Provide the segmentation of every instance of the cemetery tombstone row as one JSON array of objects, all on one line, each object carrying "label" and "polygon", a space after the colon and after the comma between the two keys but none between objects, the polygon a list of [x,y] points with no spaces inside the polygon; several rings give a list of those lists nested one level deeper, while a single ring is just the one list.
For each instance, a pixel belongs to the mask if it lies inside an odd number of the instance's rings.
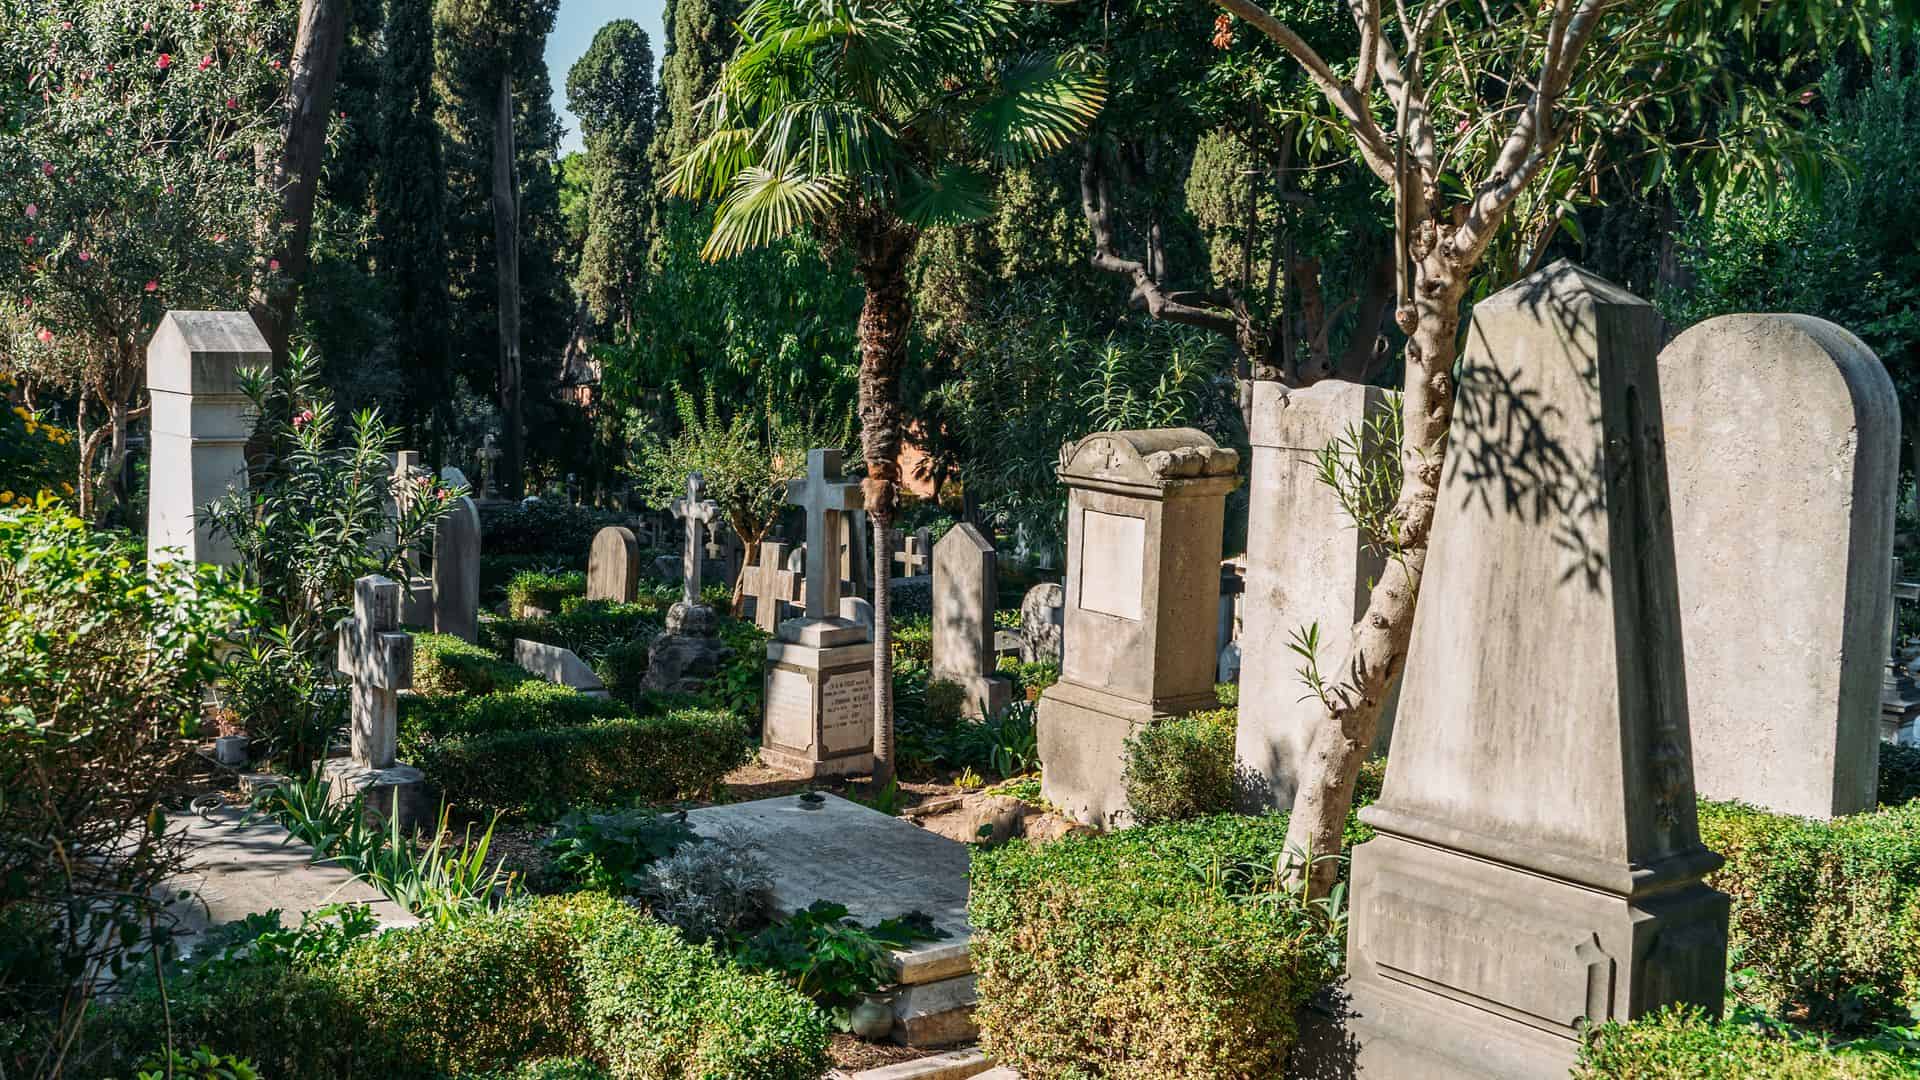
[{"label": "cemetery tombstone row", "polygon": [[147,348],[147,382],[151,397],[151,450],[147,548],[149,563],[174,557],[201,563],[230,565],[238,558],[230,540],[216,532],[199,510],[210,502],[247,487],[245,444],[253,429],[251,405],[239,386],[239,370],[270,365],[271,349],[247,312],[170,311],[163,317]]},{"label": "cemetery tombstone row", "polygon": [[1126,738],[1156,717],[1191,712],[1215,705],[1216,623],[1226,494],[1237,485],[1238,455],[1199,430],[1184,428],[1095,434],[1063,447],[1057,475],[1069,488],[1067,566],[1062,679],[1041,695],[1037,723],[1044,798],[1078,820],[1103,827],[1125,823],[1129,817],[1121,778]]},{"label": "cemetery tombstone row", "polygon": [[[481,532],[477,508],[471,494],[457,498],[447,514],[436,524],[433,545],[432,585],[433,607],[433,626],[436,632],[455,636],[471,643],[478,641],[479,563],[481,551]],[[470,488],[463,471],[448,465],[442,469],[442,481],[458,488]]]},{"label": "cemetery tombstone row", "polygon": [[965,690],[964,716],[992,717],[1011,700],[1012,686],[1008,679],[997,677],[993,616],[998,585],[996,552],[987,537],[969,521],[954,526],[934,547],[930,672],[934,678],[954,682]]},{"label": "cemetery tombstone row", "polygon": [[637,598],[641,571],[641,550],[639,541],[631,529],[619,526],[607,526],[596,532],[590,548],[586,596],[588,600],[608,600],[620,603],[631,603]]},{"label": "cemetery tombstone row", "polygon": [[1899,471],[1900,405],[1890,377],[1867,345],[1838,326],[1810,316],[1745,314],[1714,318],[1688,329],[1660,354],[1660,367],[1697,785],[1703,797],[1746,802],[1782,813],[1826,818],[1873,809],[1876,803],[1882,677],[1891,609],[1891,556]]},{"label": "cemetery tombstone row", "polygon": [[868,631],[856,622],[840,617],[840,555],[837,544],[844,516],[864,505],[860,484],[842,477],[839,449],[813,449],[808,454],[806,476],[788,483],[788,503],[802,507],[806,516],[804,617],[781,621],[767,649],[762,760],[771,766],[808,777],[865,774],[873,769],[873,646]]},{"label": "cemetery tombstone row", "polygon": [[1443,475],[1389,769],[1380,801],[1360,813],[1377,837],[1353,849],[1347,985],[1359,1075],[1455,1080],[1566,1075],[1588,1024],[1630,1019],[1675,1002],[1720,1009],[1729,900],[1700,881],[1722,862],[1698,840],[1657,356],[1663,325],[1653,306],[1562,261],[1477,304],[1460,369],[1457,420]]}]

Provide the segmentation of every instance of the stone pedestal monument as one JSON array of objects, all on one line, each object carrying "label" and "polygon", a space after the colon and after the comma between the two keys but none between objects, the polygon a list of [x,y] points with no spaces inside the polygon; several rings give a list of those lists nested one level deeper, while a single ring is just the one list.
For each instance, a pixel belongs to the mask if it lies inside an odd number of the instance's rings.
[{"label": "stone pedestal monument", "polygon": [[1661,353],[1660,362],[1697,786],[1704,798],[1742,801],[1782,813],[1828,818],[1876,807],[1882,677],[1891,615],[1891,557],[1899,483],[1900,407],[1892,380],[1870,348],[1842,328],[1811,316],[1739,314],[1708,320],[1687,330]]},{"label": "stone pedestal monument", "polygon": [[1473,313],[1391,759],[1381,800],[1360,814],[1379,834],[1353,851],[1348,970],[1359,1076],[1451,1080],[1564,1076],[1575,1059],[1583,1027],[1689,1001],[1718,1013],[1723,994],[1728,898],[1700,883],[1722,861],[1698,840],[1656,355],[1663,329],[1654,307],[1562,261],[1479,303]]},{"label": "stone pedestal monument", "polygon": [[990,541],[974,524],[964,522],[952,528],[934,547],[930,672],[934,678],[955,682],[966,691],[963,715],[975,718],[991,717],[1011,701],[1011,681],[996,675],[993,614],[997,590],[997,555]]},{"label": "stone pedestal monument", "polygon": [[859,482],[842,479],[840,450],[816,449],[809,451],[805,478],[789,482],[788,502],[802,507],[806,512],[805,616],[782,622],[767,649],[764,732],[761,759],[771,766],[810,777],[867,774],[873,769],[873,712],[872,643],[866,629],[839,616],[841,516],[864,506]]},{"label": "stone pedestal monument", "polygon": [[336,802],[360,798],[368,820],[382,822],[395,815],[404,831],[434,820],[420,770],[396,761],[397,692],[412,686],[413,636],[400,630],[401,585],[385,576],[369,575],[354,582],[354,615],[339,622],[337,667],[351,679],[350,756],[330,759],[324,766],[332,797]]},{"label": "stone pedestal monument", "polygon": [[1078,820],[1104,827],[1125,824],[1128,818],[1122,777],[1124,740],[1153,718],[1214,707],[1215,634],[1226,494],[1237,485],[1238,456],[1198,430],[1184,428],[1095,434],[1063,448],[1057,475],[1070,488],[1062,680],[1041,695],[1037,722],[1044,797]]},{"label": "stone pedestal monument", "polygon": [[671,512],[685,522],[681,600],[669,607],[663,632],[655,637],[649,648],[649,666],[642,685],[651,690],[681,693],[697,692],[732,652],[718,637],[718,616],[712,608],[700,602],[703,580],[703,528],[719,518],[718,504],[703,498],[703,479],[697,472],[689,476],[685,495],[672,503]]},{"label": "stone pedestal monument", "polygon": [[148,523],[148,559],[182,558],[203,563],[232,564],[238,557],[230,542],[196,515],[205,504],[247,487],[245,445],[254,425],[250,402],[240,390],[238,374],[242,368],[267,368],[272,351],[247,312],[172,311],[164,315],[147,349],[147,381],[151,396],[151,457]]}]

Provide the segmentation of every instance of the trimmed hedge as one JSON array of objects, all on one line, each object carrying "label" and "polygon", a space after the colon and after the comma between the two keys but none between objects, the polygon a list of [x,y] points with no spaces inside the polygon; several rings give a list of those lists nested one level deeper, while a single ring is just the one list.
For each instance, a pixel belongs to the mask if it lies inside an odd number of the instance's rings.
[{"label": "trimmed hedge", "polygon": [[1235,746],[1235,710],[1224,709],[1154,720],[1126,740],[1123,781],[1134,821],[1141,824],[1184,820],[1236,810],[1243,798]]},{"label": "trimmed hedge", "polygon": [[1340,972],[1343,945],[1312,911],[1264,889],[1284,848],[1285,818],[1228,816],[1178,824],[1147,826],[1105,836],[1067,838],[1042,847],[1019,842],[973,855],[970,905],[982,1048],[1029,1079],[1281,1076],[1295,1038],[1295,1010]]},{"label": "trimmed hedge", "polygon": [[1741,805],[1702,802],[1699,827],[1704,845],[1726,857],[1727,864],[1707,881],[1733,898],[1728,961],[1738,992],[1757,1006],[1823,1026],[1844,1027],[1872,1017],[1904,1011],[1899,1003],[1920,999],[1920,803],[1826,822],[1776,815]]},{"label": "trimmed hedge", "polygon": [[477,504],[481,523],[482,550],[494,555],[543,555],[584,568],[590,552],[593,537],[603,527],[628,523],[632,516],[617,512],[573,506],[557,501],[541,500],[524,507],[517,502],[481,502]]},{"label": "trimmed hedge", "polygon": [[705,795],[716,789],[724,775],[751,759],[752,745],[744,725],[728,712],[686,709],[660,715],[615,717],[578,725],[459,736],[421,744],[413,762],[456,805],[468,810],[499,811],[513,817],[572,807],[640,802],[658,803]]},{"label": "trimmed hedge", "polygon": [[650,600],[626,604],[603,600],[589,601],[580,596],[561,599],[553,615],[536,619],[492,619],[481,623],[482,643],[503,657],[512,656],[514,639],[526,639],[569,649],[589,662],[597,660],[612,647],[632,641],[649,642],[664,626],[664,612]]},{"label": "trimmed hedge", "polygon": [[486,694],[515,687],[533,677],[517,665],[503,660],[490,651],[455,636],[436,633],[415,633],[412,689],[419,694],[458,695]]},{"label": "trimmed hedge", "polygon": [[582,570],[557,573],[539,570],[524,570],[514,575],[507,586],[507,610],[510,618],[522,618],[524,608],[532,607],[551,612],[558,612],[563,601],[569,598],[586,596],[586,575]]},{"label": "trimmed hedge", "polygon": [[1670,1010],[1628,1025],[1609,1024],[1597,1030],[1583,1052],[1574,1080],[1883,1080],[1920,1075],[1920,1068],[1888,1052],[1832,1048],[1818,1039],[1791,1039],[1746,1024],[1713,1022],[1695,1009]]},{"label": "trimmed hedge", "polygon": [[401,758],[411,760],[428,752],[429,745],[454,738],[576,727],[599,721],[630,716],[629,710],[617,701],[582,694],[575,690],[530,677],[510,688],[476,696],[434,695],[411,695],[400,698],[398,712],[398,745]]}]

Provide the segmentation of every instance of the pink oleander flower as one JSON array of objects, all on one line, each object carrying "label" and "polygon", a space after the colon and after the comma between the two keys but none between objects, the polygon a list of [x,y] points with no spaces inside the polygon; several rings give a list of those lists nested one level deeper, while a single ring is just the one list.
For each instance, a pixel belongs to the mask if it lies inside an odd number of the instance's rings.
[{"label": "pink oleander flower", "polygon": [[37,204],[29,203],[25,209],[25,215],[30,220],[36,219],[38,215],[39,211]]},{"label": "pink oleander flower", "polygon": [[78,260],[83,263],[90,261],[92,257],[91,253],[84,250],[78,253]]},{"label": "pink oleander flower", "polygon": [[268,266],[270,272],[278,272],[280,269],[280,262],[276,259],[270,259]]},{"label": "pink oleander flower", "polygon": [[43,327],[38,332],[36,336],[38,340],[44,344],[51,344],[53,340],[53,335],[50,330]]},{"label": "pink oleander flower", "polygon": [[311,410],[304,410],[293,418],[293,425],[297,430],[313,420],[313,414]]},{"label": "pink oleander flower", "polygon": [[173,59],[169,53],[161,53],[157,60],[156,67],[162,71],[170,67]]},{"label": "pink oleander flower", "polygon": [[51,177],[55,174],[55,166],[49,161],[43,161],[41,168],[44,176]]},{"label": "pink oleander flower", "polygon": [[156,280],[148,280],[144,286],[144,291],[148,293],[153,293],[157,291],[158,286]]},{"label": "pink oleander flower", "polygon": [[214,59],[210,54],[203,57],[198,65],[198,70],[205,71],[214,64]]}]

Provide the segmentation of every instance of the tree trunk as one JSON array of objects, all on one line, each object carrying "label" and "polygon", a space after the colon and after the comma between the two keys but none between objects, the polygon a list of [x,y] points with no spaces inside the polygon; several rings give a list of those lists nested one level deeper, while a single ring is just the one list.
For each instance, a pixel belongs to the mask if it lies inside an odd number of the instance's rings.
[{"label": "tree trunk", "polygon": [[1402,326],[1409,331],[1403,399],[1402,485],[1394,512],[1401,524],[1401,551],[1389,560],[1369,595],[1367,608],[1352,628],[1338,667],[1324,670],[1326,717],[1312,729],[1301,761],[1286,841],[1289,857],[1301,859],[1309,896],[1325,896],[1336,879],[1343,834],[1359,770],[1371,748],[1389,686],[1404,665],[1428,547],[1454,401],[1453,366],[1457,351],[1460,309],[1470,270],[1450,256],[1451,244],[1441,242],[1415,261],[1412,306],[1401,310]]},{"label": "tree trunk", "polygon": [[859,324],[861,359],[858,389],[858,407],[867,477],[864,483],[865,505],[873,527],[874,591],[874,785],[876,789],[893,780],[895,773],[893,714],[890,597],[886,584],[889,559],[888,533],[894,519],[900,477],[898,459],[902,435],[899,402],[901,372],[912,314],[906,270],[916,240],[913,234],[891,222],[869,219],[857,231],[857,265],[866,293]]},{"label": "tree trunk", "polygon": [[313,208],[325,150],[324,143],[349,16],[349,0],[302,0],[289,78],[290,120],[282,155],[273,173],[272,182],[281,195],[278,225],[282,230],[273,248],[280,269],[276,279],[262,284],[253,297],[252,316],[271,347],[274,369],[280,370],[286,359],[299,288],[309,265]]},{"label": "tree trunk", "polygon": [[514,108],[511,71],[503,65],[496,102],[492,171],[492,199],[496,252],[499,348],[498,388],[505,440],[501,484],[510,497],[523,495],[524,443],[521,344],[517,181],[515,170]]}]

